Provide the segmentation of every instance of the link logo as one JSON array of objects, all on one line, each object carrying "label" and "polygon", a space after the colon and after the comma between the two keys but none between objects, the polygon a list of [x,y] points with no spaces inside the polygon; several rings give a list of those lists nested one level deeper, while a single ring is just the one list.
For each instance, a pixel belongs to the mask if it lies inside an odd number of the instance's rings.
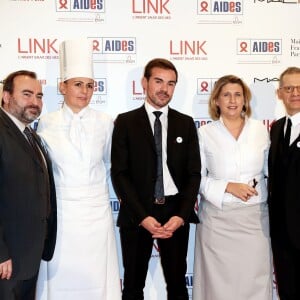
[{"label": "link logo", "polygon": [[21,59],[58,59],[58,46],[57,39],[41,38],[40,39],[34,38],[18,38],[17,41],[17,48],[18,58]]},{"label": "link logo", "polygon": [[146,20],[162,20],[171,19],[170,0],[133,0],[131,1],[132,5],[131,10],[133,19]]},{"label": "link logo", "polygon": [[132,0],[132,13],[135,14],[170,14],[170,11],[168,7],[170,0]]},{"label": "link logo", "polygon": [[205,1],[201,0],[198,0],[197,7],[197,14],[200,15],[242,15],[244,10],[243,7],[243,0],[220,1],[210,0]]},{"label": "link logo", "polygon": [[280,39],[237,39],[237,54],[240,55],[281,55],[282,53],[282,40]]},{"label": "link logo", "polygon": [[105,4],[104,6],[104,0],[56,0],[56,8],[57,12],[83,12],[104,13]]},{"label": "link logo", "polygon": [[173,40],[169,40],[169,51],[172,60],[208,60],[207,56],[206,43],[208,41],[192,40],[181,40],[177,41]]}]

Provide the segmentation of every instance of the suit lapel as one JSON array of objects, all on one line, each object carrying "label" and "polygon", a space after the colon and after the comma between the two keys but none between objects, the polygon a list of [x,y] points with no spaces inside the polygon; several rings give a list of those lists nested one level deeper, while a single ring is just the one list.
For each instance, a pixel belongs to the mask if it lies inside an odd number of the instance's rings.
[{"label": "suit lapel", "polygon": [[169,107],[168,116],[168,126],[167,143],[167,151],[171,150],[174,143],[174,133],[175,135],[178,131],[177,129],[178,119],[176,116],[175,111]]},{"label": "suit lapel", "polygon": [[33,135],[37,144],[38,144],[38,146],[42,153],[46,162],[48,169],[51,165],[51,162],[47,152],[46,147],[45,148],[41,139],[35,131],[33,131]]},{"label": "suit lapel", "polygon": [[[39,160],[36,156],[32,150],[30,145],[26,139],[26,138],[20,130],[10,118],[6,114],[1,108],[0,111],[0,118],[5,128],[6,133],[10,135],[12,138],[16,140],[18,144],[22,147],[25,152],[31,156],[34,161],[40,164]],[[40,145],[40,143],[37,144]],[[36,139],[36,134],[35,137]]]},{"label": "suit lapel", "polygon": [[154,152],[156,152],[154,138],[148,115],[145,109],[144,105],[137,111],[138,113],[138,120],[142,130],[143,130],[143,134],[145,134],[145,137],[146,139],[150,144]]},{"label": "suit lapel", "polygon": [[281,146],[280,143],[281,135],[283,134],[283,130],[285,121],[285,117],[280,119],[277,122],[277,124],[274,124],[273,132],[272,133],[272,141],[271,145],[272,155],[271,160],[272,158],[272,164],[274,165],[277,154],[277,152]]}]

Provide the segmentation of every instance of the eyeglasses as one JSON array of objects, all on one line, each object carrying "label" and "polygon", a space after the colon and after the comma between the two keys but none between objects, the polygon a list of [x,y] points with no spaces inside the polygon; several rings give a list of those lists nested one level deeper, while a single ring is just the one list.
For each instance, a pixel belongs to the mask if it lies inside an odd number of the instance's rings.
[{"label": "eyeglasses", "polygon": [[299,94],[300,92],[300,86],[283,86],[279,88],[282,89],[287,93],[293,93],[295,89],[296,89]]}]

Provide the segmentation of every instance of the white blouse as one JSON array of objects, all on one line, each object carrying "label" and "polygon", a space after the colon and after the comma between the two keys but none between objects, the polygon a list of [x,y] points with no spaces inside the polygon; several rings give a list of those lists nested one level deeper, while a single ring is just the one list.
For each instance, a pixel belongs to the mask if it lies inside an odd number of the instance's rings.
[{"label": "white blouse", "polygon": [[[217,207],[221,209],[224,202],[239,202],[247,205],[267,201],[267,190],[265,177],[267,176],[268,165],[269,135],[267,129],[261,121],[250,119],[247,118],[243,129],[238,139],[235,139],[224,125],[221,119],[200,127],[199,132],[199,139],[202,168],[201,173],[202,177],[200,187],[200,191],[201,199],[205,199]],[[255,186],[258,196],[253,196],[246,202],[225,191],[229,182],[248,183],[254,179],[259,183]]]}]

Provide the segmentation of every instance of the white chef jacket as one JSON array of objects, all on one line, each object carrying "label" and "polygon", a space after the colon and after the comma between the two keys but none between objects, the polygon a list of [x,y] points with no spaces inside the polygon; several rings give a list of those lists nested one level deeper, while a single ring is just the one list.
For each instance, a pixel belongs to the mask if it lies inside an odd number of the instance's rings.
[{"label": "white chef jacket", "polygon": [[43,137],[50,155],[53,161],[53,171],[55,175],[55,183],[57,188],[63,187],[74,188],[80,185],[80,187],[86,187],[96,185],[102,185],[103,194],[108,194],[108,188],[107,179],[109,175],[110,165],[110,155],[111,139],[113,127],[113,121],[111,117],[99,111],[94,110],[89,107],[85,108],[79,112],[81,125],[81,150],[75,147],[71,140],[70,134],[72,119],[75,115],[65,103],[64,106],[58,111],[50,113],[42,117],[38,126],[38,133]]},{"label": "white chef jacket", "polygon": [[[224,125],[221,119],[200,127],[199,131],[199,140],[202,168],[201,173],[202,177],[200,187],[201,199],[207,200],[217,207],[221,209],[223,203],[234,202],[239,202],[246,205],[263,202],[267,200],[267,189],[265,179],[268,171],[267,158],[268,160],[269,140],[268,131],[261,121],[246,118],[244,127],[238,139],[235,139]],[[258,182],[256,188],[258,195],[252,197],[246,202],[225,191],[229,182],[248,183],[255,178]]]}]

